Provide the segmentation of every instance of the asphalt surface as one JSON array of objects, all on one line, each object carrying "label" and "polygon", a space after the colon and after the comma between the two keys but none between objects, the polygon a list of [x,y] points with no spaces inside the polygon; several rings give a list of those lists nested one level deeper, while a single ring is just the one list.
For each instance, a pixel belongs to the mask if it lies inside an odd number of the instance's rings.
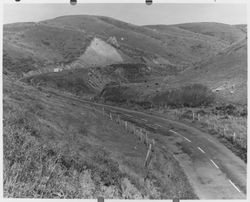
[{"label": "asphalt surface", "polygon": [[62,95],[51,91],[52,94],[72,100],[93,108],[103,115],[103,109],[107,117],[111,113],[115,116],[119,115],[120,119],[133,123],[139,127],[144,128],[160,136],[167,141],[156,141],[156,145],[160,147],[167,145],[171,150],[175,158],[183,169],[195,191],[197,195],[200,199],[246,199],[246,185],[247,181],[246,168],[247,168],[246,163],[234,154],[216,139],[210,135],[200,131],[197,129],[186,125],[182,123],[142,112],[106,105],[78,99],[73,97]]}]

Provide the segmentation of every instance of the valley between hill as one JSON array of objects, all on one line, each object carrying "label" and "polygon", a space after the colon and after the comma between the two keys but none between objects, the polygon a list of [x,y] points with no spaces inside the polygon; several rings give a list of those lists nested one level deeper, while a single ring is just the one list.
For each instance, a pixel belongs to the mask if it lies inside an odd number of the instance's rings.
[{"label": "valley between hill", "polygon": [[[233,25],[206,22],[171,25],[158,25],[138,26],[107,17],[86,15],[64,16],[40,22],[6,24],[3,29],[3,116],[4,138],[4,197],[53,198],[95,198],[102,195],[106,198],[155,199],[164,199],[175,198],[189,199],[202,198],[245,198],[245,169],[247,158],[247,44],[246,25]],[[133,132],[124,129],[124,127],[107,118],[97,106],[102,106],[103,110],[116,117],[123,116],[126,111],[133,110],[129,118],[120,117],[139,130],[149,131],[150,136],[154,137],[159,147],[155,150],[149,167],[143,166],[148,147],[141,143]],[[212,163],[203,159],[202,152],[196,155],[197,151],[169,132],[170,129],[184,134],[188,133],[193,142],[206,145],[210,158],[221,167],[218,173],[208,166]],[[156,120],[156,124],[165,124],[166,128],[161,129],[135,121],[142,112],[158,118],[147,118],[147,122]],[[211,176],[204,176],[204,170],[214,172],[223,180],[212,180]],[[230,170],[228,157],[232,158],[231,165],[240,169],[240,176]],[[215,146],[223,154],[216,156],[212,151]],[[225,191],[218,195],[218,187]],[[195,173],[195,169],[199,170],[199,175]],[[174,144],[166,146],[169,141]]]}]

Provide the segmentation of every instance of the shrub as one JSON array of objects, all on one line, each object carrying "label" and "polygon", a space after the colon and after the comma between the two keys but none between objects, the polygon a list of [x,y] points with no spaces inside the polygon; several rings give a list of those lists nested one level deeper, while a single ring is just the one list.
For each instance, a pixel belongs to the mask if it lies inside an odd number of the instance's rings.
[{"label": "shrub", "polygon": [[183,118],[192,119],[193,115],[193,114],[192,110],[188,110],[184,112],[181,116]]},{"label": "shrub", "polygon": [[211,90],[209,90],[209,88],[201,84],[191,84],[193,85],[183,87],[181,90],[180,94],[181,94],[183,105],[187,107],[208,106],[207,105],[211,104],[214,100],[214,96]]},{"label": "shrub", "polygon": [[224,115],[239,116],[246,117],[247,115],[247,107],[245,106],[239,106],[231,104],[222,104],[220,105],[215,107],[212,112],[217,115],[219,114],[220,115]]},{"label": "shrub", "polygon": [[153,103],[158,106],[163,106],[168,105],[174,107],[192,107],[207,106],[214,102],[214,95],[211,90],[207,87],[201,84],[191,84],[191,85],[180,87],[182,88],[171,90],[172,91],[167,91],[159,95],[156,95],[153,99]]},{"label": "shrub", "polygon": [[112,81],[112,84],[108,84],[105,86],[100,94],[100,97],[105,101],[109,101],[119,103],[125,103],[127,100],[128,99],[125,93],[125,91],[129,89],[129,88],[125,86],[115,85],[114,83],[114,86]]},{"label": "shrub", "polygon": [[122,198],[129,199],[141,199],[143,198],[142,195],[136,187],[130,182],[128,178],[124,178],[121,183],[122,194]]}]

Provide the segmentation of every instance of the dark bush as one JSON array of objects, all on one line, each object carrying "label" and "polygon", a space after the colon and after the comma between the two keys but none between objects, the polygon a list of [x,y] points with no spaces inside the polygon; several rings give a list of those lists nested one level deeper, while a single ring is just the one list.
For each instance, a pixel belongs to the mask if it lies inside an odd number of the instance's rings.
[{"label": "dark bush", "polygon": [[246,117],[247,115],[247,108],[245,108],[241,111],[240,116]]},{"label": "dark bush", "polygon": [[152,102],[146,101],[135,101],[134,103],[144,108],[145,109],[150,109],[152,104],[150,103]]},{"label": "dark bush", "polygon": [[212,111],[214,114],[219,115],[224,115],[239,116],[246,117],[247,115],[247,108],[244,106],[237,105],[231,104],[220,104],[220,105],[215,107]]},{"label": "dark bush", "polygon": [[186,111],[186,112],[182,114],[182,118],[192,119],[193,115],[193,114],[192,110],[190,110]]},{"label": "dark bush", "polygon": [[42,40],[41,41],[44,45],[49,46],[50,44],[50,42]]},{"label": "dark bush", "polygon": [[109,86],[104,88],[103,89],[101,93],[100,92],[100,97],[104,99],[105,101],[109,101],[119,103],[123,103],[127,101],[127,97],[125,93],[125,91],[129,88],[125,86]]},{"label": "dark bush", "polygon": [[157,95],[153,98],[153,103],[158,106],[163,106],[168,105],[174,107],[192,107],[207,106],[214,102],[214,95],[211,90],[207,87],[201,84],[191,84],[191,85],[180,87],[182,88],[166,91],[164,93]]}]

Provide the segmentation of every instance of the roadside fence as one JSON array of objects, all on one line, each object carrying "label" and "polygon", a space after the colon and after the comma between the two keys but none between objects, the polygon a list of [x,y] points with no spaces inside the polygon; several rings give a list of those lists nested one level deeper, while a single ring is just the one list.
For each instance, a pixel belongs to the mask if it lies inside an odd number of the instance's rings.
[{"label": "roadside fence", "polygon": [[110,111],[105,111],[105,109],[103,107],[101,111],[97,109],[94,107],[92,107],[93,111],[97,112],[102,114],[102,116],[109,119],[124,128],[128,133],[129,134],[135,135],[139,140],[139,141],[147,147],[147,150],[145,159],[144,163],[144,167],[148,168],[150,164],[152,157],[152,155],[155,150],[155,140],[151,138],[150,137],[150,132],[142,128],[137,126],[131,122],[121,119],[120,115],[118,114],[113,113]]}]

